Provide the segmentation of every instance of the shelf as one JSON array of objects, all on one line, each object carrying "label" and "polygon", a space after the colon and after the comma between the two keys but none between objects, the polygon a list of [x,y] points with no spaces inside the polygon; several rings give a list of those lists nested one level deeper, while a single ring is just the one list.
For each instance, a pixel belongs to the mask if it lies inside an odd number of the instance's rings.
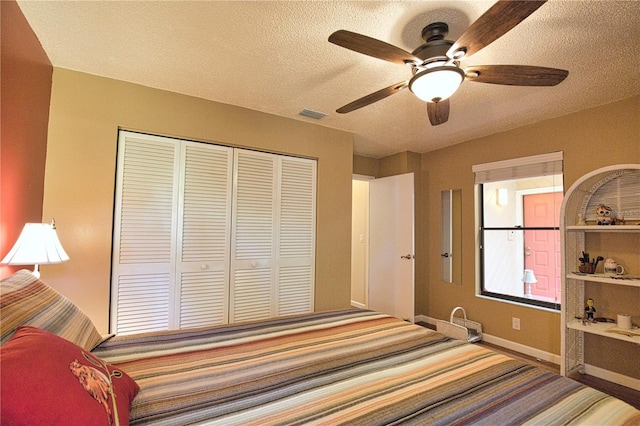
[{"label": "shelf", "polygon": [[[602,310],[612,315],[616,312],[628,312],[637,326],[640,313],[636,294],[640,287],[640,271],[634,270],[634,274],[617,275],[610,273],[589,274],[578,272],[578,260],[584,251],[597,251],[620,258],[625,265],[635,269],[637,265],[637,239],[640,234],[640,164],[620,164],[595,170],[581,177],[566,191],[560,211],[561,227],[562,290],[563,294],[562,309],[561,374],[567,375],[575,371],[584,372],[585,353],[594,352],[593,360],[601,357],[617,341],[634,343],[633,348],[629,344],[620,349],[622,357],[635,357],[640,341],[640,327],[635,327],[631,330],[621,330],[614,322],[585,322],[574,317],[584,315],[584,307],[589,293],[607,298],[607,306]],[[600,205],[610,206],[615,214],[625,218],[625,224],[609,225],[597,225],[597,211]],[[602,336],[612,340],[594,342],[584,337],[589,334]],[[615,383],[623,384],[627,375],[620,371],[620,380]]]},{"label": "shelf", "polygon": [[568,232],[591,232],[618,233],[622,233],[627,232],[631,233],[640,232],[640,225],[617,225],[609,226],[587,225],[569,225],[564,229]]},{"label": "shelf", "polygon": [[626,332],[640,333],[639,329],[636,327],[629,331],[620,329],[614,324],[610,323],[593,323],[589,322],[584,325],[582,321],[577,319],[568,322],[567,325],[568,328],[602,336],[619,340],[640,344],[640,334],[634,336],[630,336],[609,331],[610,330],[616,330]]},{"label": "shelf", "polygon": [[640,287],[640,277],[631,277],[624,275],[596,274],[590,274],[575,272],[571,272],[566,275],[566,278],[571,279],[612,284],[629,286],[636,287]]}]

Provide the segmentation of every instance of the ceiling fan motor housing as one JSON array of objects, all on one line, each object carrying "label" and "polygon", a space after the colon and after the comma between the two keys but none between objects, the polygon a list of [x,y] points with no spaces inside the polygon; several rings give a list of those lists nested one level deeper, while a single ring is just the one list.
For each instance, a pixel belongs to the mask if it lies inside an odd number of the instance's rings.
[{"label": "ceiling fan motor housing", "polygon": [[422,38],[426,42],[413,51],[412,55],[422,60],[422,64],[418,65],[413,68],[414,75],[424,70],[438,66],[449,65],[459,65],[455,62],[447,64],[451,59],[447,57],[447,53],[454,43],[453,41],[443,39],[448,33],[448,25],[443,22],[436,22],[430,24],[423,28],[422,33]]},{"label": "ceiling fan motor housing", "polygon": [[454,42],[449,40],[436,40],[424,44],[415,49],[412,53],[415,56],[423,60],[423,61],[430,62],[434,60],[446,61],[449,59],[446,54]]}]

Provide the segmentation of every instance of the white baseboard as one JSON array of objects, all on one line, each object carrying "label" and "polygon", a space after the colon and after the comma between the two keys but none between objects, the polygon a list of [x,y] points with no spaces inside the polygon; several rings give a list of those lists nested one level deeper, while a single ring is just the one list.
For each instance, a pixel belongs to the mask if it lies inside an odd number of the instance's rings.
[{"label": "white baseboard", "polygon": [[357,308],[362,309],[366,309],[366,305],[362,303],[361,303],[351,300],[351,306]]},{"label": "white baseboard", "polygon": [[521,344],[498,337],[486,334],[483,334],[483,340],[489,343],[530,356],[536,359],[560,365],[561,359],[560,355],[554,354]]},{"label": "white baseboard", "polygon": [[[561,359],[559,355],[554,354],[514,342],[495,336],[483,333],[483,341],[492,344],[544,361],[553,363],[559,365]],[[416,318],[416,322],[422,321],[428,324],[435,325],[437,319],[423,315],[418,315]]]},{"label": "white baseboard", "polygon": [[626,387],[640,391],[640,380],[614,372],[591,365],[585,364],[585,374],[600,378]]},{"label": "white baseboard", "polygon": [[434,325],[436,324],[436,320],[434,318],[423,315],[416,315],[415,318],[414,317],[416,323],[419,322],[424,322],[429,324]]},{"label": "white baseboard", "polygon": [[[501,338],[483,333],[483,340],[489,343],[530,356],[538,359],[560,365],[561,356],[554,354],[514,342]],[[586,364],[584,373],[614,383],[640,391],[640,380],[591,365]],[[415,322],[424,322],[432,325],[436,325],[436,319],[423,315],[418,315]]]}]

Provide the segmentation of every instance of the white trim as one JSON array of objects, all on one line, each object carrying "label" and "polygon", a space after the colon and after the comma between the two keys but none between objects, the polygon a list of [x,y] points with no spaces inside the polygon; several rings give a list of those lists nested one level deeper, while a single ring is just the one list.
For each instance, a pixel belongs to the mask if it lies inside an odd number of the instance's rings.
[{"label": "white trim", "polygon": [[[495,336],[489,335],[483,332],[483,341],[507,349],[526,355],[530,356],[542,361],[550,362],[559,366],[561,358],[560,355],[554,354],[521,344],[514,342]],[[423,315],[416,315],[415,320],[417,322],[424,322],[428,324],[435,325],[437,319]]]},{"label": "white trim", "polygon": [[640,379],[638,379],[631,377],[598,367],[589,364],[585,364],[585,374],[600,378],[620,385],[634,389],[640,391]]},{"label": "white trim", "polygon": [[423,322],[432,325],[436,326],[436,319],[423,315],[416,315],[415,318],[414,317],[416,323],[419,322]]},{"label": "white trim", "polygon": [[352,180],[356,180],[365,181],[373,180],[376,178],[373,176],[358,174],[353,174],[352,176]]},{"label": "white trim", "polygon": [[355,308],[363,309],[367,309],[366,305],[362,303],[352,300],[351,301],[351,306]]},{"label": "white trim", "polygon": [[538,155],[523,157],[486,163],[471,166],[474,173],[483,171],[506,168],[515,167],[525,165],[563,160],[563,151],[559,151],[550,153]]},{"label": "white trim", "polygon": [[542,361],[550,362],[559,366],[561,359],[560,355],[554,354],[521,344],[514,342],[495,336],[489,335],[483,332],[483,340],[487,342],[522,354],[527,355]]}]

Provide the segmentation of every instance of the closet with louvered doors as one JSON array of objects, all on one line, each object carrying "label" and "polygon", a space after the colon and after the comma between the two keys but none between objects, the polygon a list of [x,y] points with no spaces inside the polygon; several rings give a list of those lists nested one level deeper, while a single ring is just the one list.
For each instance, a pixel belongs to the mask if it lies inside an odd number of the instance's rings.
[{"label": "closet with louvered doors", "polygon": [[121,131],[119,137],[114,228],[111,293],[111,331],[118,334],[206,326],[314,311],[316,161],[210,144]]}]

